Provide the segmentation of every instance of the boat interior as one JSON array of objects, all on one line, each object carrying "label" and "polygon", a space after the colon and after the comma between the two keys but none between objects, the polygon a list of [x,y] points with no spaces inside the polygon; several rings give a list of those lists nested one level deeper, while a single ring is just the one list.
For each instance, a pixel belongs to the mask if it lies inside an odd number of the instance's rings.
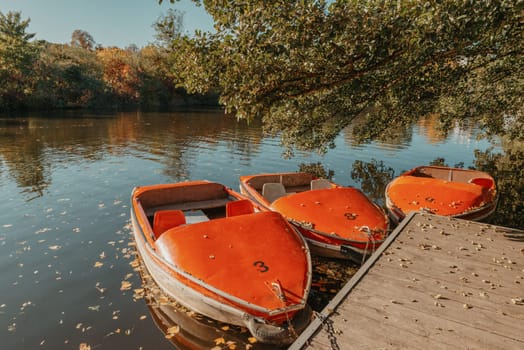
[{"label": "boat interior", "polygon": [[439,179],[451,182],[473,183],[478,185],[490,189],[493,185],[493,179],[488,175],[480,171],[456,169],[451,168],[439,167],[420,167],[415,170],[410,176],[422,177],[426,177]]},{"label": "boat interior", "polygon": [[270,202],[271,202],[283,196],[300,192],[311,190],[331,188],[332,184],[327,180],[322,178],[316,179],[311,174],[301,173],[290,173],[286,174],[268,174],[255,176],[248,181],[248,185],[257,191]]},{"label": "boat interior", "polygon": [[232,196],[228,193],[223,185],[212,183],[207,183],[185,187],[174,187],[165,189],[148,191],[140,196],[140,203],[148,219],[156,239],[164,232],[174,227],[186,224],[190,224],[207,221],[214,219],[226,217],[254,213],[254,208],[251,202],[246,199],[239,199]]}]

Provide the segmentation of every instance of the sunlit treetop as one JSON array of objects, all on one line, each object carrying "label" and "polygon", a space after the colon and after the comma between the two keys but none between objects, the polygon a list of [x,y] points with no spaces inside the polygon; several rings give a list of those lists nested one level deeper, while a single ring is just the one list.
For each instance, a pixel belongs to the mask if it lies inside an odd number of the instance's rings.
[{"label": "sunlit treetop", "polygon": [[283,143],[291,148],[326,150],[342,129],[358,118],[355,137],[362,141],[381,137],[386,130],[408,123],[429,113],[439,113],[443,127],[452,127],[454,120],[478,119],[488,134],[508,133],[517,138],[524,138],[523,104],[523,0],[498,1],[456,0],[430,1],[365,1],[359,0],[333,1],[281,0],[271,1],[197,0],[214,19],[215,33],[196,32],[194,36],[176,38],[171,44],[173,63],[172,70],[178,84],[192,92],[219,91],[221,105],[241,119],[263,118],[266,131],[281,134]]}]

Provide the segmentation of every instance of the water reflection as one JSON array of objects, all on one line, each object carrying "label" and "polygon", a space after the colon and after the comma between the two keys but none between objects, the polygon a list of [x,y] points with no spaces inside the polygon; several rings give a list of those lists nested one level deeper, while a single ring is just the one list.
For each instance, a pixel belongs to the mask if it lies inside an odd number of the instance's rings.
[{"label": "water reflection", "polygon": [[353,164],[351,172],[351,177],[359,184],[362,191],[376,203],[385,208],[385,200],[384,195],[387,184],[395,177],[395,173],[394,169],[385,165],[384,161],[378,161],[373,159],[369,162],[365,162],[357,159]]},{"label": "water reflection", "polygon": [[[130,112],[114,114],[96,114],[76,111],[22,116],[17,118],[0,117],[0,172],[2,179],[11,178],[28,201],[43,196],[54,180],[54,169],[80,163],[95,162],[111,157],[121,157],[130,156],[157,163],[161,168],[154,170],[171,181],[180,181],[194,178],[195,168],[200,167],[207,170],[200,178],[209,178],[228,169],[232,158],[243,168],[263,168],[280,157],[282,152],[274,139],[264,137],[261,122],[255,121],[248,125],[245,121],[240,122],[218,110],[203,110],[174,113],[152,113]],[[383,204],[383,190],[394,175],[418,165],[431,163],[447,157],[452,166],[472,166],[474,161],[477,167],[492,174],[500,183],[501,203],[511,202],[515,212],[506,215],[499,210],[496,223],[515,222],[514,227],[523,227],[519,217],[524,216],[519,205],[514,204],[523,199],[514,192],[520,186],[518,178],[512,177],[510,172],[518,172],[522,156],[518,151],[520,143],[514,142],[515,146],[505,145],[503,150],[493,149],[488,157],[486,149],[475,150],[477,133],[472,125],[458,126],[448,134],[442,133],[437,115],[428,115],[413,126],[405,125],[393,128],[374,143],[362,145],[352,136],[353,128],[360,126],[358,121],[346,129],[341,138],[345,143],[331,152],[335,165],[327,163],[324,172],[316,175],[331,178],[342,173],[350,182],[345,184],[357,185],[377,203]],[[424,157],[422,151],[429,148],[422,143],[414,160],[401,158],[414,143],[416,148],[421,142],[418,137],[423,137],[425,143],[435,148],[430,157]],[[462,145],[478,158],[469,162],[458,156],[453,160],[448,154],[453,145]],[[318,172],[314,164],[322,166],[321,162],[307,162],[288,170]],[[354,153],[350,167],[340,171],[340,165],[349,161],[341,146]],[[309,153],[301,153],[297,160],[312,158]],[[405,166],[393,163],[390,158],[405,162]],[[329,154],[325,157],[316,157],[324,161],[329,158]],[[502,171],[498,169],[508,168],[511,163],[512,168]],[[494,166],[495,157],[500,166]],[[262,163],[257,163],[257,158],[262,158]],[[229,177],[225,184],[232,184]]]},{"label": "water reflection", "polygon": [[[501,196],[494,223],[524,229],[523,197],[524,193],[524,144],[494,143],[476,140],[476,130],[454,131],[442,138],[433,134],[434,124],[427,122],[412,125],[381,141],[359,144],[347,130],[335,141],[336,147],[323,156],[312,152],[297,152],[293,159],[283,159],[279,138],[266,137],[259,123],[246,124],[224,115],[222,111],[204,110],[172,113],[139,113],[94,114],[77,111],[43,114],[27,114],[16,117],[0,117],[0,187],[3,197],[0,203],[0,296],[0,336],[3,346],[12,350],[78,348],[83,342],[94,348],[137,348],[172,349],[173,345],[158,331],[143,300],[133,302],[131,294],[141,283],[128,263],[131,237],[129,229],[129,197],[133,186],[206,178],[238,189],[238,176],[252,173],[304,170],[313,171],[338,183],[362,188],[375,202],[383,203],[383,188],[391,177],[420,164],[427,164],[438,158],[451,165],[461,164],[491,173],[496,178]],[[352,267],[315,259],[314,287],[309,300],[316,310],[321,309],[351,275]],[[122,280],[133,284],[130,290],[121,290]]]},{"label": "water reflection", "polygon": [[260,124],[256,123],[237,122],[232,118],[216,110],[204,110],[199,112],[144,114],[139,112],[99,115],[80,112],[60,112],[50,115],[43,114],[36,117],[20,117],[16,119],[0,118],[0,155],[3,165],[20,188],[33,195],[29,198],[41,197],[52,182],[51,168],[58,167],[80,162],[95,162],[107,157],[120,156],[130,153],[137,157],[160,162],[165,166],[162,173],[176,181],[190,178],[189,167],[194,166],[199,154],[205,151],[217,151],[224,141],[228,151],[241,156],[243,160],[248,162],[252,154],[258,151],[262,135]]}]

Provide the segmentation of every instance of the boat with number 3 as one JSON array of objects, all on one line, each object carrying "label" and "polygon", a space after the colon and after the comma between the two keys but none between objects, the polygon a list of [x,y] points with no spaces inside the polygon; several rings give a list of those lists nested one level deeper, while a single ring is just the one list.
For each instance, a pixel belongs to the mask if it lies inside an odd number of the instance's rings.
[{"label": "boat with number 3", "polygon": [[307,244],[298,232],[280,214],[273,212],[255,212],[252,203],[240,194],[221,184],[205,181],[186,182],[138,187],[133,190],[131,211],[133,231],[138,253],[151,276],[163,291],[187,308],[219,321],[247,327],[254,337],[261,342],[283,345],[291,343],[310,321],[312,312],[306,302],[311,286],[312,266]]}]

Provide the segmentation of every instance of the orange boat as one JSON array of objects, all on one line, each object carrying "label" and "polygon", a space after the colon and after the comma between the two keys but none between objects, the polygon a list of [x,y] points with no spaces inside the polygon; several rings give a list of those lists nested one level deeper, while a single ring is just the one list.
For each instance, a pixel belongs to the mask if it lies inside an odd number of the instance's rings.
[{"label": "orange boat", "polygon": [[498,198],[494,179],[487,173],[475,170],[464,169],[439,166],[419,166],[404,173],[388,184],[385,192],[387,209],[393,221],[399,223],[409,212],[422,210],[438,215],[454,217],[472,220],[482,220],[495,211]]},{"label": "orange boat", "polygon": [[324,179],[315,178],[310,174],[298,172],[288,172],[290,173],[260,174],[240,177],[240,191],[264,210],[278,211],[298,228],[307,241],[313,253],[324,256],[346,259],[350,259],[359,263],[377,249],[387,236],[389,222],[386,214],[359,190],[351,187],[343,187]]},{"label": "orange boat", "polygon": [[151,276],[163,291],[184,306],[201,314],[219,321],[247,327],[254,337],[262,342],[276,344],[289,344],[306,327],[311,318],[311,310],[306,303],[311,286],[312,266],[307,244],[298,232],[280,214],[271,212],[255,212],[251,202],[238,193],[220,184],[206,181],[192,181],[180,183],[138,187],[133,190],[131,211],[133,230],[138,252]]}]

